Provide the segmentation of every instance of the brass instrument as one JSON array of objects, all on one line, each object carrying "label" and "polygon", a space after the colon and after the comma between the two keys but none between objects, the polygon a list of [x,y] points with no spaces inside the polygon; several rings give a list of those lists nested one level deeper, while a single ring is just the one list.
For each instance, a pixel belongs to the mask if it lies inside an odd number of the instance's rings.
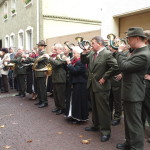
[{"label": "brass instrument", "polygon": [[4,66],[4,68],[7,68],[13,70],[15,69],[16,65],[15,63],[6,63],[5,61]]},{"label": "brass instrument", "polygon": [[37,68],[37,67],[39,60],[43,58],[43,56],[41,56],[37,58],[33,64],[32,69],[35,71],[45,71],[48,76],[50,76],[52,73],[52,68],[51,64],[47,64],[44,68],[38,69]]},{"label": "brass instrument", "polygon": [[69,43],[69,41],[64,42],[64,44],[71,50],[73,50],[73,46],[74,47],[76,46],[72,43]]},{"label": "brass instrument", "polygon": [[83,37],[76,37],[75,39],[78,43],[78,45],[81,49],[86,50],[90,49],[91,47],[91,45],[89,41],[85,40],[83,40]]},{"label": "brass instrument", "polygon": [[111,33],[112,34],[108,34],[107,37],[109,39],[110,43],[109,43],[112,48],[116,50],[118,50],[118,47],[122,44],[126,44],[127,43],[125,39],[121,38],[123,39],[119,38],[115,38],[117,37],[115,35]]}]

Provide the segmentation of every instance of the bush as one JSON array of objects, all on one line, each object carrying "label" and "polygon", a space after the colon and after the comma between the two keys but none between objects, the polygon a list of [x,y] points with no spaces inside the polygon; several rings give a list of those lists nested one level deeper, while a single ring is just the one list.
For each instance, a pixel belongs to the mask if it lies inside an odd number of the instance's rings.
[{"label": "bush", "polygon": [[25,3],[27,4],[32,1],[30,0],[25,0]]},{"label": "bush", "polygon": [[7,19],[7,14],[5,14],[4,17],[4,19]]},{"label": "bush", "polygon": [[15,13],[15,9],[14,8],[11,12],[14,14]]}]

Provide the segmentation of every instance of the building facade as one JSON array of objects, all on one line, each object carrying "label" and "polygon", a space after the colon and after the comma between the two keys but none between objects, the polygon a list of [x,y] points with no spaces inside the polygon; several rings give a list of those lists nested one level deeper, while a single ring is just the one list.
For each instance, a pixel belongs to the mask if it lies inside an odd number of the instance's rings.
[{"label": "building facade", "polygon": [[[103,7],[102,16],[105,16],[101,18],[102,23],[101,30],[101,34],[106,40],[109,33],[113,33],[117,36],[121,37],[125,37],[125,35],[124,33],[131,27],[141,27],[145,30],[150,30],[150,24],[149,20],[150,16],[150,1],[148,0],[132,0],[134,1],[128,0],[121,0],[123,1],[117,0],[112,1],[108,0],[104,0],[106,1],[102,1],[102,9]],[[115,6],[116,4],[116,7],[112,7],[113,4]],[[106,5],[108,2],[109,4],[110,5]],[[110,3],[112,3],[112,5],[111,5]]]},{"label": "building facade", "polygon": [[[94,20],[86,18],[86,19],[81,16],[77,14],[74,16],[69,16],[70,13],[66,14],[62,13],[62,11],[59,11],[58,6],[56,3],[56,0],[0,0],[0,14],[2,14],[0,17],[0,22],[1,26],[0,31],[0,48],[5,47],[9,48],[10,47],[14,47],[17,49],[20,47],[22,47],[28,51],[29,51],[34,47],[35,47],[39,40],[45,40],[55,38],[57,37],[70,35],[79,33],[84,32],[82,33],[89,32],[95,32],[95,30],[100,30],[101,23],[100,20]],[[53,7],[57,9],[52,9]],[[66,1],[68,0],[64,0],[62,1]],[[60,42],[59,39],[58,42]]]},{"label": "building facade", "polygon": [[18,48],[18,47],[23,48],[27,50],[31,50],[37,42],[37,39],[39,39],[37,31],[37,21],[36,21],[38,17],[37,10],[37,1],[33,0],[22,0],[24,1],[16,0],[1,0],[0,5],[0,14],[2,14],[0,17],[0,25],[1,23],[0,35],[1,47],[7,47],[7,48],[11,47]]}]

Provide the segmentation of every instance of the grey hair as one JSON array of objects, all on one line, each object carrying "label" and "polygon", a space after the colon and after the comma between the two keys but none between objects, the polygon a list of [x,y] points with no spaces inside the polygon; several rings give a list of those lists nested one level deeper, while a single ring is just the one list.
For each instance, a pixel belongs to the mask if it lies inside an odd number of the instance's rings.
[{"label": "grey hair", "polygon": [[54,46],[54,48],[58,49],[62,49],[63,51],[63,47],[64,48],[62,44],[58,43],[57,42]]},{"label": "grey hair", "polygon": [[80,53],[84,51],[78,46],[74,46],[76,47],[73,47],[73,51],[74,51],[80,54]]},{"label": "grey hair", "polygon": [[100,36],[96,36],[92,38],[92,40],[96,40],[97,42],[102,44],[104,47],[105,45],[104,39]]}]

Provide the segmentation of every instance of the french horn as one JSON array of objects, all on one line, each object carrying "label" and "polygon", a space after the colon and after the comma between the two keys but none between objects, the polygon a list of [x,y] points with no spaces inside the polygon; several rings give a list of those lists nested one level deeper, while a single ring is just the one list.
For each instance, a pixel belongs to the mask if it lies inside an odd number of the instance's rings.
[{"label": "french horn", "polygon": [[125,39],[121,38],[116,38],[116,36],[115,35],[111,33],[112,34],[108,34],[107,37],[109,39],[109,43],[112,48],[116,50],[118,50],[118,47],[122,44],[126,44],[127,43]]},{"label": "french horn", "polygon": [[83,37],[76,37],[75,39],[78,43],[78,45],[81,49],[86,50],[91,48],[91,45],[89,41],[85,40],[83,40]]},{"label": "french horn", "polygon": [[39,71],[37,72],[44,71],[45,71],[47,76],[50,76],[52,73],[52,65],[51,64],[47,64],[44,68],[38,69],[37,68],[38,62],[44,57],[42,56],[38,58],[37,58],[33,64],[32,69],[35,71]]},{"label": "french horn", "polygon": [[69,43],[69,41],[65,41],[67,42],[64,42],[64,46],[65,45],[71,50],[73,50],[73,46],[74,47],[76,46],[72,43]]}]

